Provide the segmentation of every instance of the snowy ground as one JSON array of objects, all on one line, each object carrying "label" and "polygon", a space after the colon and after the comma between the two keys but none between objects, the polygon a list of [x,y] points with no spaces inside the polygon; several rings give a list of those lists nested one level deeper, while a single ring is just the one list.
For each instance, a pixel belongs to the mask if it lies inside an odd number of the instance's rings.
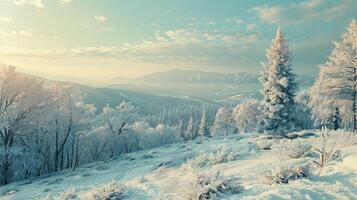
[{"label": "snowy ground", "polygon": [[[218,199],[357,199],[357,139],[355,135],[341,132],[335,132],[330,135],[326,149],[332,148],[341,150],[341,158],[331,159],[318,176],[318,170],[311,163],[319,158],[313,148],[321,148],[322,140],[318,135],[309,135],[303,139],[298,139],[296,143],[291,144],[285,139],[269,139],[265,136],[254,134],[238,135],[214,139],[207,139],[202,142],[198,141],[171,145],[121,156],[113,160],[89,164],[81,167],[74,172],[66,171],[8,185],[0,189],[1,199],[14,199],[18,200],[35,199],[92,199],[105,199],[110,196],[102,197],[95,194],[102,193],[121,195],[125,199],[199,199],[200,194],[209,191]],[[296,169],[302,165],[309,169],[308,176],[289,181],[287,184],[271,184],[270,175],[280,175],[281,169]],[[291,158],[290,152],[307,148],[311,144],[311,150],[307,150],[301,158]],[[219,188],[216,192],[212,192],[211,188]],[[305,134],[309,132],[305,131],[298,134]],[[220,188],[224,184],[224,189]]]}]

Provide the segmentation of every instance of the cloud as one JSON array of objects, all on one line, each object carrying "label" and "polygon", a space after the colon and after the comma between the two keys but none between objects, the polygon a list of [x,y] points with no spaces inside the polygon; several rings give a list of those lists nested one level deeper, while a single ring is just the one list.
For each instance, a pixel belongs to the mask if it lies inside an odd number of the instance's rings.
[{"label": "cloud", "polygon": [[342,0],[330,2],[322,0],[308,0],[297,4],[292,4],[284,6],[279,5],[273,6],[258,6],[251,9],[258,15],[260,19],[269,23],[279,24],[296,23],[305,23],[306,21],[323,19],[324,20],[332,20],[346,13],[347,10],[352,10],[352,11],[357,9],[357,2],[354,0]]},{"label": "cloud", "polygon": [[52,50],[38,50],[18,48],[0,48],[0,54],[8,56],[29,57],[53,58],[74,57],[103,58],[131,60],[138,60],[153,63],[200,63],[204,62],[206,63],[220,61],[225,62],[227,58],[238,59],[241,52],[251,44],[255,44],[258,38],[258,34],[249,34],[245,35],[234,32],[202,31],[198,31],[183,29],[177,29],[164,32],[157,32],[151,37],[136,43],[128,44],[121,46],[94,46],[73,48]]},{"label": "cloud", "polygon": [[72,0],[59,0],[59,3],[63,5],[66,4],[68,4],[72,2]]},{"label": "cloud", "polygon": [[33,6],[37,8],[43,8],[45,7],[43,1],[44,0],[4,0],[10,2],[16,5],[17,6],[22,6],[29,5]]},{"label": "cloud", "polygon": [[0,29],[0,36],[18,36],[27,37],[31,37],[33,36],[33,32],[35,32],[35,30],[31,29],[27,29],[29,30],[17,30],[5,31],[1,31]]},{"label": "cloud", "polygon": [[11,22],[12,20],[12,18],[8,16],[2,16],[4,17],[0,17],[0,22]]},{"label": "cloud", "polygon": [[252,30],[256,29],[256,27],[257,27],[255,23],[249,23],[251,24],[247,24],[246,29],[249,31],[254,31]]},{"label": "cloud", "polygon": [[284,9],[283,7],[279,6],[267,7],[269,6],[266,6],[262,7],[254,7],[253,10],[257,12],[260,18],[265,21],[272,23],[279,23],[282,19],[282,17],[281,16]]},{"label": "cloud", "polygon": [[105,16],[95,16],[93,17],[96,21],[100,22],[104,22],[108,20],[107,19]]},{"label": "cloud", "polygon": [[298,3],[298,7],[305,9],[313,9],[319,6],[323,3],[323,0],[307,0],[309,1],[301,2],[299,5]]}]

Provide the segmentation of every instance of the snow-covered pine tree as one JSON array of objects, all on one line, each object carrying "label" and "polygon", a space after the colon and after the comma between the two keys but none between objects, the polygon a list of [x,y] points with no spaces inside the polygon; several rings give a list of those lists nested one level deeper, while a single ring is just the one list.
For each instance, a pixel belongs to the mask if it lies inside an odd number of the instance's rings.
[{"label": "snow-covered pine tree", "polygon": [[178,129],[177,127],[178,131],[178,133],[181,138],[185,138],[185,132],[183,128],[183,122],[181,118],[178,125]]},{"label": "snow-covered pine tree", "polygon": [[336,107],[335,110],[334,114],[332,118],[333,128],[334,130],[338,130],[340,127],[341,119],[338,107]]},{"label": "snow-covered pine tree", "polygon": [[291,59],[289,51],[282,32],[280,28],[278,28],[276,35],[271,46],[266,53],[268,60],[264,65],[263,63],[264,69],[260,80],[263,87],[261,91],[263,98],[261,102],[262,115],[259,116],[260,131],[273,134],[285,134],[290,130],[294,129],[294,114],[295,104],[294,100],[297,89],[297,85],[295,81],[295,75],[292,70]]},{"label": "snow-covered pine tree", "polygon": [[195,136],[193,124],[193,120],[192,116],[191,116],[189,121],[187,129],[185,135],[185,139],[186,141],[194,139]]},{"label": "snow-covered pine tree", "polygon": [[202,116],[199,127],[198,134],[201,138],[207,137],[211,136],[210,135],[208,127],[208,124],[206,119],[206,115],[205,112],[206,114],[205,110],[202,115]]},{"label": "snow-covered pine tree", "polygon": [[[357,73],[357,24],[354,19],[347,28],[347,32],[343,34],[342,41],[338,43],[335,41],[335,47],[333,50],[326,63],[320,67],[320,72],[318,78],[311,89],[311,103],[310,107],[312,108],[315,119],[323,118],[318,121],[325,121],[334,111],[335,107],[345,107],[349,105],[352,112],[350,116],[352,124],[352,130],[356,132],[356,117]],[[325,115],[321,117],[321,113]]]}]

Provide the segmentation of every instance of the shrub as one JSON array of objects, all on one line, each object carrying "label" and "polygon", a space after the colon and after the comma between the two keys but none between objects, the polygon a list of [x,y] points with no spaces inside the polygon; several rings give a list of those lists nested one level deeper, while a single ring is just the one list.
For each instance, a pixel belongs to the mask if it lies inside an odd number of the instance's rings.
[{"label": "shrub", "polygon": [[222,148],[221,148],[209,154],[200,154],[193,159],[188,160],[188,161],[180,167],[185,171],[189,171],[193,168],[201,168],[207,166],[215,165],[226,162],[236,160],[238,156],[238,154],[234,152],[232,151],[234,150],[226,150]]},{"label": "shrub", "polygon": [[291,140],[287,139],[283,139],[285,140],[282,140],[277,144],[272,147],[274,151],[282,154],[286,155],[291,158],[301,158],[307,156],[307,154],[311,152],[312,147],[310,143],[305,142],[300,139]]},{"label": "shrub", "polygon": [[119,200],[125,197],[126,189],[127,188],[113,180],[109,182],[102,185],[96,186],[91,189],[84,194],[86,200]]},{"label": "shrub", "polygon": [[257,140],[256,145],[257,145],[259,150],[271,150],[272,145],[275,143],[275,140],[269,139],[262,139],[258,141]]},{"label": "shrub", "polygon": [[271,170],[271,173],[265,177],[266,181],[266,183],[270,185],[275,184],[288,184],[290,180],[296,180],[301,178],[305,178],[309,176],[310,172],[309,168],[306,166],[300,166],[295,168],[287,167],[281,167]]},{"label": "shrub", "polygon": [[236,179],[228,178],[224,177],[221,171],[216,171],[218,172],[210,173],[202,173],[196,174],[196,177],[195,177],[193,186],[196,192],[195,195],[197,195],[191,199],[207,200],[212,199],[216,199],[217,197],[226,193],[230,193],[235,194],[240,192],[244,189],[243,188]]},{"label": "shrub", "polygon": [[77,197],[75,188],[71,187],[69,187],[63,192],[57,195],[50,194],[42,195],[36,198],[36,200],[69,200],[76,199],[76,197]]},{"label": "shrub", "polygon": [[74,187],[70,187],[66,189],[63,193],[59,194],[59,196],[55,199],[62,200],[68,200],[75,199],[77,197],[75,188]]}]

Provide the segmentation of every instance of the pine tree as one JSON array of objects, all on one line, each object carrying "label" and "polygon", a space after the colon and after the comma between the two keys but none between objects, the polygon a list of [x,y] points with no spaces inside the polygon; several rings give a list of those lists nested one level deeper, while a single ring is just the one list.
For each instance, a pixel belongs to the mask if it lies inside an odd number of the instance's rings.
[{"label": "pine tree", "polygon": [[208,127],[208,124],[206,120],[206,117],[205,110],[202,115],[202,116],[199,127],[198,134],[201,138],[207,137],[211,136],[210,135]]},{"label": "pine tree", "polygon": [[340,127],[341,119],[338,107],[336,107],[335,110],[334,114],[332,119],[333,127],[334,130],[338,130]]},{"label": "pine tree", "polygon": [[186,132],[185,140],[190,140],[194,139],[195,136],[193,124],[193,119],[191,115]]},{"label": "pine tree", "polygon": [[184,132],[182,119],[180,119],[178,126],[178,132],[181,138],[185,138],[185,132]]},{"label": "pine tree", "polygon": [[[355,133],[357,126],[356,116],[357,74],[357,24],[355,20],[353,20],[348,27],[342,38],[342,42],[335,43],[335,47],[333,50],[326,63],[320,67],[319,77],[311,89],[312,102],[310,106],[313,110],[315,118],[323,118],[318,121],[324,122],[337,106],[346,106],[346,101],[350,102],[351,104],[350,108],[352,112],[352,129]],[[326,114],[321,117],[321,113]]]},{"label": "pine tree", "polygon": [[297,86],[295,82],[295,75],[292,70],[290,54],[282,32],[280,28],[278,28],[275,38],[271,46],[267,51],[266,55],[268,59],[267,63],[263,64],[264,68],[261,79],[260,80],[263,86],[261,92],[263,96],[263,99],[261,103],[262,114],[259,118],[260,130],[264,132],[278,134],[286,134],[286,132],[294,128],[294,114],[295,104],[294,100],[297,89]]}]

